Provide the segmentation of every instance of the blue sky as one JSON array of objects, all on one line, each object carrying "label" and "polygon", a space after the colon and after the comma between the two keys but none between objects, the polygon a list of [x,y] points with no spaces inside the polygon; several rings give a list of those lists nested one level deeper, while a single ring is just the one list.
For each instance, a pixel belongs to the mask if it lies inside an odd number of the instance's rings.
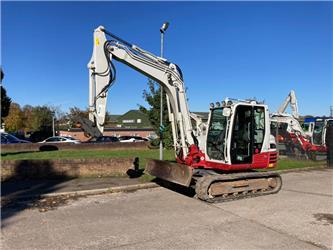
[{"label": "blue sky", "polygon": [[[165,37],[165,57],[170,61],[179,65],[183,72],[191,111],[207,111],[210,102],[222,100],[226,97],[239,98],[250,98],[254,97],[267,103],[271,111],[275,111],[292,88],[296,91],[301,114],[328,115],[333,93],[332,85],[332,39],[333,23],[331,2],[1,2],[1,58],[5,76],[3,83],[10,97],[19,104],[43,105],[44,104],[58,106],[65,111],[70,107],[77,106],[84,109],[88,104],[88,72],[86,66],[91,56],[93,43],[92,37],[94,28],[103,25],[113,33],[147,50],[159,55],[160,51],[160,26],[166,20],[171,23]],[[132,109],[136,109],[138,104],[145,104],[142,94],[147,82],[147,78],[128,67],[116,62],[117,74],[117,82],[109,91],[108,110],[114,114],[120,114]]]}]

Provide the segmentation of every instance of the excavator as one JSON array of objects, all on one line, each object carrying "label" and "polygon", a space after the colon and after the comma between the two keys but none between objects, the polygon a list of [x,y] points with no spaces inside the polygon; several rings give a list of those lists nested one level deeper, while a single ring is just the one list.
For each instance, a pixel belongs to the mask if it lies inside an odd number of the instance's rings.
[{"label": "excavator", "polygon": [[[290,92],[278,109],[276,113],[271,113],[271,125],[276,129],[280,126],[281,130],[277,132],[277,143],[284,144],[284,145],[289,144],[288,148],[297,156],[305,155],[307,159],[308,158],[315,160],[317,153],[326,153],[326,147],[321,143],[314,143],[313,136],[315,133],[311,134],[303,129],[303,126],[299,123],[298,118],[299,120],[298,105],[296,95],[294,90],[291,90]],[[285,112],[289,104],[291,109],[292,114]],[[270,129],[274,130],[273,128]]]},{"label": "excavator", "polygon": [[311,118],[305,118],[304,121],[303,125],[303,129],[305,132],[310,138],[311,143],[316,146],[324,149],[321,150],[323,151],[327,151],[326,146],[326,135],[327,127],[331,124],[333,123],[333,118],[331,117],[315,117]]},{"label": "excavator", "polygon": [[[122,63],[153,80],[161,86],[166,93],[169,120],[172,128],[173,142],[176,162],[149,159],[145,169],[146,173],[168,182],[194,189],[197,198],[207,202],[218,202],[277,193],[281,189],[282,180],[279,174],[273,171],[255,171],[261,169],[270,169],[276,167],[278,156],[275,143],[270,134],[270,119],[267,105],[254,100],[241,100],[226,98],[225,100],[210,104],[209,119],[207,125],[189,111],[182,72],[179,66],[167,60],[126,41],[106,30],[103,26],[99,26],[94,32],[94,43],[92,57],[88,64],[89,74],[89,121],[83,124],[82,128],[90,135],[98,135],[103,133],[105,119],[107,98],[110,87],[114,84],[116,77],[115,61]],[[197,122],[196,128],[192,127],[192,118]]]}]

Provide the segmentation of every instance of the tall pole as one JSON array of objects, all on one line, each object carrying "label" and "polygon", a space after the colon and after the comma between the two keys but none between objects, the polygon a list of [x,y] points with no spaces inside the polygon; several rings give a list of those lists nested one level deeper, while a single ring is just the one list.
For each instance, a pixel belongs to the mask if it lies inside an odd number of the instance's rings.
[{"label": "tall pole", "polygon": [[53,115],[52,120],[52,126],[53,136],[55,136],[55,118]]},{"label": "tall pole", "polygon": [[[163,88],[161,85],[160,90],[160,160],[163,160],[163,128],[164,130],[163,121]],[[160,27],[161,39],[161,56],[163,59],[164,49],[164,33],[167,29],[169,25],[169,22],[164,22],[161,28]]]},{"label": "tall pole", "polygon": [[[162,132],[163,124],[163,88],[161,85],[160,90],[160,160],[163,160],[163,130]],[[164,40],[164,32],[165,31],[161,32],[161,51],[160,53],[162,58],[163,58]]]}]

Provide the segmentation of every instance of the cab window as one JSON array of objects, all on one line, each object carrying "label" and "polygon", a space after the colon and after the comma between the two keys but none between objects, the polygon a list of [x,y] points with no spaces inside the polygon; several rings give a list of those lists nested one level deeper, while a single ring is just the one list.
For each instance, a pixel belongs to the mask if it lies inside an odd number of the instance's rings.
[{"label": "cab window", "polygon": [[224,151],[225,141],[227,122],[227,117],[223,116],[223,108],[217,108],[211,111],[211,116],[207,137],[207,153],[208,155],[211,159],[222,160],[224,159]]}]

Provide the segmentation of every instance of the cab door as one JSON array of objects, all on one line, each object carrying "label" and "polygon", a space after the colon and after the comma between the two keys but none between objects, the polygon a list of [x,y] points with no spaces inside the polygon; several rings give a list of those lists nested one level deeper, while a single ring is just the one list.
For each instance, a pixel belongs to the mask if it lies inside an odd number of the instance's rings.
[{"label": "cab door", "polygon": [[236,109],[234,117],[234,121],[232,131],[231,147],[230,151],[232,164],[249,164],[253,162],[253,155],[260,153],[263,145],[265,134],[265,111],[264,107],[259,106],[239,105]]},{"label": "cab door", "polygon": [[230,152],[232,165],[233,164],[252,163],[253,145],[253,113],[252,106],[240,105],[236,107],[232,131],[231,147]]}]

